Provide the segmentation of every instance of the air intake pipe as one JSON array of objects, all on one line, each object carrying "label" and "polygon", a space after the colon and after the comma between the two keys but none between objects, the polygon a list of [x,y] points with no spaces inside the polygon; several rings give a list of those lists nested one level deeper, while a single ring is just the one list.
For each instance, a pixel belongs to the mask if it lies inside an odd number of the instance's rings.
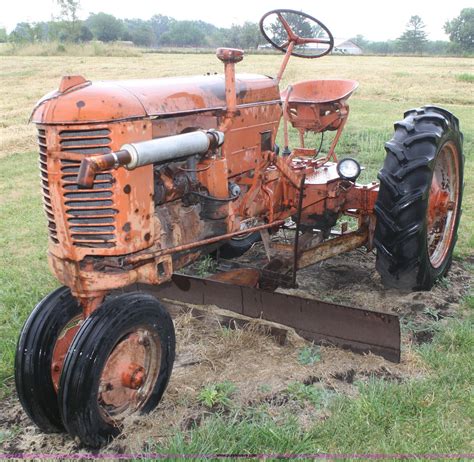
[{"label": "air intake pipe", "polygon": [[123,145],[119,151],[101,155],[84,158],[81,163],[78,175],[78,184],[81,189],[92,188],[95,175],[101,171],[123,167],[131,170],[144,165],[174,161],[198,154],[203,154],[222,145],[224,141],[224,133],[214,130],[198,131],[140,142]]}]

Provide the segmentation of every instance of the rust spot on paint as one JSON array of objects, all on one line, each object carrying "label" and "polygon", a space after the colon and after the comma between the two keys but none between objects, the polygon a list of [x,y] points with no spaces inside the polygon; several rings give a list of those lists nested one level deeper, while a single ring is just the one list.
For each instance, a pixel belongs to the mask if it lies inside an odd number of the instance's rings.
[{"label": "rust spot on paint", "polygon": [[122,228],[123,231],[125,232],[129,232],[131,230],[131,226],[130,222],[126,222]]},{"label": "rust spot on paint", "polygon": [[131,191],[131,187],[128,183],[126,186],[125,184],[124,190],[123,188],[124,193],[129,194]]},{"label": "rust spot on paint", "polygon": [[85,102],[81,100],[79,101],[77,101],[76,106],[80,109],[85,106]]}]

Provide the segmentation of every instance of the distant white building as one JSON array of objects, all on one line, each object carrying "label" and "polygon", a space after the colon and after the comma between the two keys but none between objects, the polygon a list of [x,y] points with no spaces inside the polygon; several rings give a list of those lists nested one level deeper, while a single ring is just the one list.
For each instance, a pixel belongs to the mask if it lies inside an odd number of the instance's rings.
[{"label": "distant white building", "polygon": [[334,45],[333,53],[336,54],[359,55],[363,54],[363,50],[356,44],[350,40],[346,39],[339,39],[335,38]]}]

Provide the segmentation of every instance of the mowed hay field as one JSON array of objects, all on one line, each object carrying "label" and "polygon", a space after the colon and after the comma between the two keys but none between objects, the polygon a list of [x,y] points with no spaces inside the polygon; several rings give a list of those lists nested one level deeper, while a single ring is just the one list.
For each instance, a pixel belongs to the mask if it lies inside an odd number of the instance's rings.
[{"label": "mowed hay field", "polygon": [[[472,403],[469,398],[473,377],[472,295],[464,288],[456,311],[433,328],[433,341],[420,346],[404,345],[405,364],[395,380],[371,379],[362,383],[350,383],[350,390],[321,392],[303,377],[311,376],[310,366],[299,382],[291,382],[279,396],[271,381],[259,385],[260,395],[282,399],[281,410],[277,412],[271,399],[250,405],[243,399],[232,401],[233,389],[228,383],[213,388],[208,375],[202,390],[189,391],[184,373],[182,386],[173,388],[164,406],[170,417],[175,407],[193,411],[177,415],[170,430],[161,432],[159,438],[151,430],[140,450],[187,452],[282,452],[351,451],[364,452],[472,452]],[[144,54],[136,57],[0,57],[0,397],[0,416],[13,402],[13,362],[16,339],[24,321],[36,303],[58,284],[48,271],[46,259],[47,237],[40,196],[35,127],[27,121],[38,98],[57,87],[62,75],[79,74],[91,80],[165,77],[221,72],[224,65],[211,54]],[[465,58],[347,57],[333,56],[315,60],[292,58],[280,87],[301,80],[324,78],[347,78],[359,81],[360,87],[350,100],[351,114],[338,149],[339,156],[349,155],[358,159],[366,168],[360,180],[374,180],[384,158],[384,144],[393,134],[393,122],[402,118],[405,110],[425,104],[438,105],[450,110],[459,118],[464,137],[464,152],[466,157],[463,213],[455,255],[456,265],[471,274],[474,260],[474,175],[473,170],[474,134],[474,83],[463,75],[474,75],[474,60]],[[237,71],[275,75],[282,59],[276,55],[248,55],[237,67]],[[25,447],[12,445],[28,420],[19,415],[17,420],[0,421],[0,452]],[[238,349],[247,342],[254,346],[255,337],[245,332],[234,334],[224,331],[211,337],[213,347],[222,342],[230,349]],[[446,279],[437,290],[448,293],[453,289],[452,280]],[[46,453],[50,447],[60,451],[65,440],[56,440],[53,447],[46,439]],[[295,356],[295,361],[306,361],[288,349],[280,353],[283,362],[286,354]],[[134,449],[128,438],[116,451]],[[209,395],[218,401],[201,412]],[[195,326],[193,322],[183,318],[177,328]],[[348,371],[357,357],[344,356]],[[390,363],[378,362],[378,370],[390,369]],[[255,349],[265,355],[266,344]],[[382,296],[397,297],[391,290]],[[191,343],[195,333],[183,339]],[[438,321],[442,318],[434,312],[430,314]],[[154,418],[161,419],[158,408]]]}]

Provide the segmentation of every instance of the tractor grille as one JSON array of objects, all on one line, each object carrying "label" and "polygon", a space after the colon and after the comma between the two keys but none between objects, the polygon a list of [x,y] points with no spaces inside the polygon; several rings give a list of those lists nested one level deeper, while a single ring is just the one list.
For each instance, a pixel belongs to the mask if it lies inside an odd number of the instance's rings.
[{"label": "tractor grille", "polygon": [[[67,224],[73,244],[78,247],[93,248],[110,248],[116,246],[116,216],[118,212],[114,207],[114,200],[112,188],[114,179],[110,171],[106,171],[96,175],[93,186],[89,189],[79,189],[77,182],[77,177],[80,161],[61,159],[61,182],[66,212]],[[84,155],[103,154],[111,152],[110,145],[111,141],[109,129],[79,130],[68,130],[60,132],[60,151]]]},{"label": "tractor grille", "polygon": [[52,208],[49,186],[47,161],[46,133],[44,129],[38,129],[39,159],[39,163],[43,196],[43,202],[47,219],[50,240],[57,244],[59,243],[57,235],[56,225],[54,220],[54,216]]},{"label": "tractor grille", "polygon": [[[81,161],[60,158],[61,177],[61,190],[65,213],[66,225],[71,241],[74,246],[85,248],[113,248],[116,244],[116,216],[118,211],[115,207],[114,195],[112,189],[114,178],[109,170],[96,175],[93,186],[89,189],[79,189],[77,182],[77,176]],[[110,143],[110,130],[105,128],[86,130],[62,130],[59,135],[60,152],[79,154],[84,156],[111,152]],[[39,157],[44,205],[48,222],[49,236],[54,243],[59,244],[58,235],[51,200],[48,174],[46,132],[44,128],[38,128]]]}]

